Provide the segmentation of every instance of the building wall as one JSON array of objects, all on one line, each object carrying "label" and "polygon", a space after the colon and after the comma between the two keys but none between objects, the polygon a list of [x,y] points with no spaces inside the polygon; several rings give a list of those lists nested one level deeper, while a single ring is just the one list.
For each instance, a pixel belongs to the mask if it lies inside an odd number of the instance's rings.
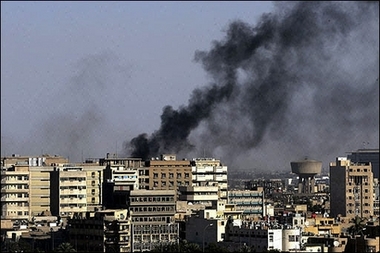
[{"label": "building wall", "polygon": [[353,218],[357,215],[361,217],[369,218],[373,213],[373,205],[374,201],[373,196],[373,177],[372,168],[370,163],[352,163],[349,159],[337,158],[335,163],[330,164],[330,176],[331,183],[330,187],[331,205],[331,214],[335,217],[340,214],[349,218]]},{"label": "building wall", "polygon": [[132,190],[129,199],[129,211],[131,218],[132,252],[149,251],[161,244],[172,243],[177,243],[179,239],[179,227],[174,218],[176,212],[175,208],[176,208],[175,198],[176,190]]},{"label": "building wall", "polygon": [[51,190],[51,210],[52,214],[56,216],[71,217],[75,213],[87,213],[87,191],[86,180],[87,182],[86,172],[80,167],[73,167],[56,167],[52,173],[51,171],[51,183],[52,181]]},{"label": "building wall", "polygon": [[223,165],[220,160],[213,158],[195,158],[191,161],[192,169],[192,184],[200,186],[219,186],[219,198],[227,202],[228,198],[227,189],[228,191],[228,185],[227,166]]},{"label": "building wall", "polygon": [[232,204],[236,204],[237,211],[238,210],[242,210],[244,215],[253,216],[263,216],[263,196],[264,192],[263,187],[258,187],[257,190],[229,190],[228,193],[228,203]]},{"label": "building wall", "polygon": [[379,179],[380,175],[379,174],[379,149],[359,149],[359,150],[351,152],[351,153],[347,155],[347,158],[353,162],[357,163],[370,162],[372,167],[373,177]]},{"label": "building wall", "polygon": [[30,202],[29,193],[29,175],[28,164],[24,165],[16,165],[9,168],[1,171],[1,219],[10,219],[14,220],[19,219],[29,219],[29,206]]},{"label": "building wall", "polygon": [[54,170],[54,166],[40,166],[36,167],[29,167],[30,173],[30,216],[32,217],[37,216],[43,212],[50,211],[50,183],[51,185],[50,178],[50,173]]},{"label": "building wall", "polygon": [[169,155],[163,154],[160,160],[155,159],[146,162],[146,167],[148,167],[149,175],[149,189],[166,190],[177,190],[179,186],[191,185],[191,168],[190,161],[186,160],[176,160],[176,155]]}]

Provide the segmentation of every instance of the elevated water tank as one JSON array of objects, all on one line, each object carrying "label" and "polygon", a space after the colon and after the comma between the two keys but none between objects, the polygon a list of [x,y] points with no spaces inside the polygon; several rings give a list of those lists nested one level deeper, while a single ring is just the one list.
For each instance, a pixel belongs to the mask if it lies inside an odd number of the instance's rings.
[{"label": "elevated water tank", "polygon": [[315,175],[320,174],[322,170],[322,162],[314,160],[304,159],[306,160],[295,161],[291,162],[291,171],[299,176],[298,189],[298,193],[303,194],[307,194],[314,193],[315,183]]}]

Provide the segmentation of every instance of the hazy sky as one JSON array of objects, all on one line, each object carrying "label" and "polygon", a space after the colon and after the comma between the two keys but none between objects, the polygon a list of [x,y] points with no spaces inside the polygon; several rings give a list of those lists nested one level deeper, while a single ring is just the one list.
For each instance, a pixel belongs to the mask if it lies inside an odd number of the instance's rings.
[{"label": "hazy sky", "polygon": [[[219,158],[233,168],[290,169],[290,162],[307,156],[322,161],[325,167],[338,156],[363,147],[379,148],[378,59],[379,51],[378,2],[375,7],[357,3],[308,4],[243,1],[219,2],[97,2],[15,2],[1,2],[1,155],[19,154],[24,155],[57,154],[69,157],[71,161],[79,161],[88,157],[103,157],[108,152],[129,155],[131,140],[141,134],[146,134],[143,140],[160,144],[158,152],[177,152],[182,159],[204,156]],[[190,149],[162,140],[177,131],[181,133],[177,140],[194,147]],[[174,121],[187,127],[171,130],[165,122],[171,115],[179,115]],[[196,97],[209,98],[213,101],[207,109]],[[254,47],[238,53],[248,43],[258,43]],[[183,122],[190,113],[200,115],[197,121],[190,117]],[[222,91],[225,87],[230,87],[227,97]]]}]

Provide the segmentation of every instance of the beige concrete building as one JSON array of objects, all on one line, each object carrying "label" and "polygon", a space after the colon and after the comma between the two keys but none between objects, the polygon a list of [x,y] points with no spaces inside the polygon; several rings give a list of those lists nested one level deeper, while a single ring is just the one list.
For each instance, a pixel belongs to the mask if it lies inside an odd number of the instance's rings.
[{"label": "beige concrete building", "polygon": [[179,225],[175,221],[176,205],[175,200],[176,190],[133,190],[130,192],[129,207],[129,213],[131,217],[132,250],[132,252],[136,252],[149,251],[162,244],[177,243],[179,242]]},{"label": "beige concrete building", "polygon": [[64,217],[71,217],[75,213],[87,213],[87,201],[86,172],[80,167],[69,167],[55,167],[54,171],[51,174],[50,200],[51,206],[50,208],[52,215]]},{"label": "beige concrete building", "polygon": [[[146,162],[146,166],[148,170],[149,176],[149,189],[166,190],[176,190],[177,192],[179,186],[186,186],[191,185],[192,178],[191,175],[191,166],[190,161],[186,160],[177,160],[176,155],[172,154],[163,154],[159,160],[159,158],[155,158]],[[176,199],[178,197],[176,194]]]},{"label": "beige concrete building", "polygon": [[192,186],[217,186],[219,190],[218,195],[219,199],[223,200],[227,203],[228,198],[227,189],[228,189],[227,166],[223,165],[219,159],[211,158],[195,158],[191,160],[192,178]]},{"label": "beige concrete building", "polygon": [[10,168],[4,169],[1,172],[1,219],[20,220],[28,220],[30,215],[29,184],[29,174],[28,165],[14,165]]},{"label": "beige concrete building", "polygon": [[[15,155],[11,157],[2,157],[1,161],[2,165],[1,176],[1,215],[2,219],[21,220],[30,220],[46,211],[51,212],[51,196],[56,196],[52,201],[56,204],[62,200],[62,205],[67,205],[65,210],[59,211],[55,205],[58,213],[72,213],[80,210],[74,210],[74,205],[83,211],[100,209],[102,201],[102,188],[103,172],[104,166],[101,166],[97,163],[88,163],[77,165],[69,164],[67,159],[59,156],[50,156],[46,155],[39,157],[31,157]],[[71,168],[77,168],[81,170],[79,178],[76,173],[67,177],[63,176]],[[64,191],[61,191],[60,187],[65,187]],[[54,179],[54,175],[59,177]]]},{"label": "beige concrete building", "polygon": [[43,212],[50,211],[50,187],[51,183],[50,178],[50,173],[54,170],[54,166],[38,166],[34,167],[29,167],[30,177],[30,186],[29,184],[30,192],[29,198],[30,202],[30,218],[37,216],[43,213]]},{"label": "beige concrete building", "polygon": [[345,216],[349,218],[353,218],[357,216],[365,218],[370,218],[374,213],[374,209],[373,205],[374,201],[373,196],[373,178],[372,167],[370,163],[354,163],[344,157],[338,157],[335,162],[330,163],[330,202],[331,204],[330,209],[332,217],[336,217],[339,215]]}]

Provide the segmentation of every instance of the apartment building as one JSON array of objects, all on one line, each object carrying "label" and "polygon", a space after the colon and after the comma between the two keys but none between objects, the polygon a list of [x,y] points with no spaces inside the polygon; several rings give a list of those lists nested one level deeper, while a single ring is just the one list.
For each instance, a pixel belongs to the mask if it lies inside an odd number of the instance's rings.
[{"label": "apartment building", "polygon": [[[177,190],[179,186],[184,186],[191,185],[192,179],[191,175],[192,171],[190,161],[186,160],[177,160],[176,155],[172,154],[164,154],[159,158],[154,158],[146,162],[145,166],[148,171],[149,175],[149,189],[166,190]],[[178,197],[176,194],[176,199]]]},{"label": "apartment building", "polygon": [[380,172],[379,165],[379,149],[358,149],[358,150],[350,152],[348,152],[347,157],[351,162],[357,163],[370,162],[372,167],[373,177],[379,179],[380,179],[379,170]]},{"label": "apartment building", "polygon": [[66,217],[71,217],[75,213],[87,213],[87,197],[86,176],[86,172],[80,167],[69,167],[55,167],[53,172],[51,172],[50,180],[51,180],[50,194],[50,198],[51,206],[50,208],[52,215]]},{"label": "apartment building", "polygon": [[331,204],[330,208],[332,217],[336,217],[340,214],[349,218],[353,218],[357,216],[365,218],[370,218],[373,214],[374,207],[373,190],[373,176],[371,163],[367,162],[355,163],[345,157],[338,157],[335,162],[330,163],[330,200]]},{"label": "apartment building", "polygon": [[1,157],[1,219],[20,220],[29,220],[45,211],[50,211],[50,172],[53,171],[55,165],[61,165],[66,164],[68,160],[60,156],[55,155],[55,156],[46,155],[34,157],[24,156],[13,154],[11,157]]},{"label": "apartment building", "polygon": [[130,191],[134,190],[139,188],[139,170],[142,166],[142,160],[139,158],[121,158],[107,154],[107,157],[103,159],[100,159],[100,165],[105,167],[103,179],[103,205],[107,208],[127,208]]},{"label": "apartment building", "polygon": [[29,166],[30,178],[30,186],[29,184],[30,192],[29,197],[30,203],[30,218],[37,216],[43,213],[43,212],[50,211],[50,188],[51,184],[50,177],[50,173],[54,170],[54,166]]},{"label": "apartment building", "polygon": [[218,186],[180,186],[178,190],[179,190],[179,199],[177,200],[184,201],[192,205],[201,205],[205,207],[203,208],[211,208],[216,207],[216,205],[219,199],[219,190]]},{"label": "apartment building", "polygon": [[30,191],[29,186],[30,185],[29,180],[30,180],[29,167],[27,164],[20,164],[16,165],[12,165],[12,167],[2,169],[1,174],[1,219],[7,219],[15,221],[18,220],[28,220],[30,213],[30,200],[29,195]]},{"label": "apartment building", "polygon": [[131,217],[132,252],[150,251],[159,245],[179,242],[179,225],[175,221],[176,205],[175,200],[176,190],[133,190],[130,192],[129,205],[129,213]]},{"label": "apartment building", "polygon": [[251,190],[228,190],[228,203],[235,204],[238,210],[242,210],[244,215],[248,216],[257,217],[263,217],[264,203],[264,187],[256,187]]},{"label": "apartment building", "polygon": [[87,211],[93,212],[99,210],[101,210],[103,201],[103,194],[102,189],[104,173],[105,167],[97,163],[99,162],[95,162],[88,160],[84,163],[79,165],[86,174],[86,181]]},{"label": "apartment building", "polygon": [[227,203],[228,198],[227,191],[228,187],[227,176],[227,166],[223,165],[219,159],[211,158],[195,158],[191,160],[192,178],[192,186],[218,186],[219,190],[218,194],[220,199],[225,201]]}]

